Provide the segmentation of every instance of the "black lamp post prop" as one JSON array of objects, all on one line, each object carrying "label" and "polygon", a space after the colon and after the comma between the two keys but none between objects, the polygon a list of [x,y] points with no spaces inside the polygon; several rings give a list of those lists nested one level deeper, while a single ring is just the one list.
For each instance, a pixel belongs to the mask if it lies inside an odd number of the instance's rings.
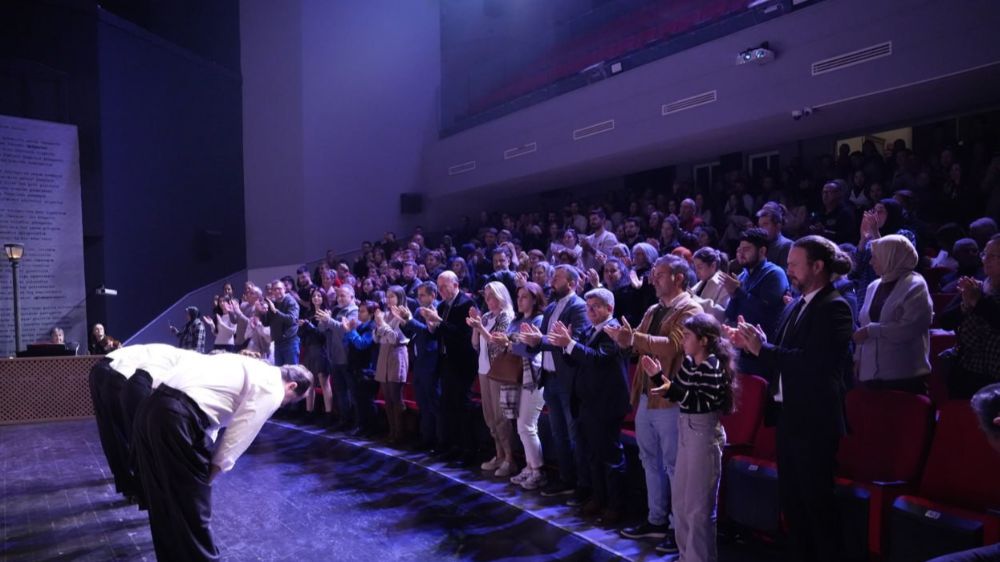
[{"label": "black lamp post prop", "polygon": [[15,353],[21,350],[21,324],[19,296],[18,267],[23,254],[23,245],[19,244],[10,243],[4,245],[4,249],[12,268],[13,315],[14,319],[15,335]]}]

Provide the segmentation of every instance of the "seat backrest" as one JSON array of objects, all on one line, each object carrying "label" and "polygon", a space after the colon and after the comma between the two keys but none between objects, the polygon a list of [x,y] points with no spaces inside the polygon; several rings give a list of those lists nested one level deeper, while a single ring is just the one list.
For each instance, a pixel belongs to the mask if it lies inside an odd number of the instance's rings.
[{"label": "seat backrest", "polygon": [[765,379],[754,375],[737,374],[737,392],[735,398],[735,411],[731,414],[722,417],[721,421],[726,431],[727,443],[737,445],[749,445],[753,443],[758,428],[762,421],[767,392],[767,383]]},{"label": "seat backrest", "polygon": [[753,444],[753,449],[752,456],[759,459],[765,459],[775,461],[777,457],[776,428],[766,426],[761,423],[756,432]]},{"label": "seat backrest", "polygon": [[968,401],[956,400],[944,403],[940,410],[936,431],[920,485],[920,495],[939,502],[972,509],[995,508],[1000,505],[1000,454],[993,450],[982,431]]},{"label": "seat backrest", "polygon": [[899,391],[858,388],[849,392],[846,397],[847,417],[851,432],[841,440],[837,458],[839,475],[861,481],[903,481],[917,483],[931,441],[934,411],[930,399],[925,396]]}]

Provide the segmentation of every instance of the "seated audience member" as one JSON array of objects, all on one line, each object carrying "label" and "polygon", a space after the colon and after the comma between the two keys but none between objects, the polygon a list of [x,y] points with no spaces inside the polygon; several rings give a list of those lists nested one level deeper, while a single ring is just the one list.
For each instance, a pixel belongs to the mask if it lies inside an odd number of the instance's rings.
[{"label": "seated audience member", "polygon": [[591,288],[607,288],[615,295],[616,313],[619,317],[624,316],[631,324],[638,325],[645,310],[651,303],[643,300],[645,295],[641,292],[642,286],[642,281],[621,259],[611,257],[606,260],[603,271],[603,284],[598,280],[596,271],[592,269],[588,272]]},{"label": "seated audience member", "polygon": [[680,228],[687,232],[692,232],[703,223],[703,219],[698,215],[697,206],[693,199],[687,198],[681,201],[678,213],[678,220]]},{"label": "seated audience member", "polygon": [[704,247],[695,252],[693,258],[695,273],[698,281],[690,290],[693,300],[700,305],[704,311],[712,315],[721,322],[725,321],[726,309],[730,299],[730,294],[726,291],[723,281],[725,274],[719,269],[721,262],[721,257],[718,251],[709,247]]},{"label": "seated audience member", "polygon": [[602,329],[606,326],[617,327],[621,325],[612,317],[615,303],[613,294],[606,289],[598,288],[585,293],[587,316],[592,326],[578,339],[574,339],[569,327],[557,321],[549,331],[549,342],[556,347],[562,347],[568,356],[567,362],[576,367],[573,396],[579,416],[578,446],[582,449],[590,474],[591,496],[581,509],[582,516],[599,516],[603,525],[616,525],[622,517],[625,499],[624,484],[626,460],[620,440],[621,424],[630,409],[627,353]]},{"label": "seated audience member", "polygon": [[[785,305],[783,298],[789,287],[786,273],[767,259],[767,233],[761,228],[749,228],[742,234],[736,252],[736,260],[745,269],[738,277],[728,273],[722,278],[725,290],[731,296],[726,309],[726,320],[731,323],[736,322],[741,316],[750,325],[760,325],[766,335],[773,338],[777,322]],[[759,363],[749,354],[740,353],[739,368],[742,372],[753,374],[759,371]]]},{"label": "seated audience member", "polygon": [[949,305],[941,316],[942,327],[956,332],[957,339],[954,357],[951,362],[948,377],[949,396],[953,399],[966,399],[982,387],[997,381],[1000,376],[1000,235],[994,235],[987,244],[983,257],[986,279],[982,281],[969,277],[960,278],[957,284],[959,296]]},{"label": "seated audience member", "polygon": [[581,258],[582,254],[582,248],[579,244],[575,229],[569,228],[564,231],[560,241],[554,241],[550,244],[548,258],[551,263],[560,263],[559,256],[563,251],[569,251],[574,257],[574,263],[578,262]]},{"label": "seated audience member", "polygon": [[[1000,454],[1000,384],[991,384],[981,389],[972,397],[971,404],[973,411],[979,420],[982,430],[991,446]],[[1000,542],[989,545],[960,552],[953,553],[932,559],[928,562],[989,562],[1000,560]]]},{"label": "seated audience member", "polygon": [[906,237],[915,248],[917,247],[916,235],[910,230],[905,227],[905,216],[902,206],[893,199],[883,199],[876,203],[872,209],[863,213],[860,225],[860,237],[857,247],[856,262],[851,275],[855,281],[857,294],[863,301],[867,288],[877,276],[870,265],[871,253],[870,244],[884,235],[898,234]]},{"label": "seated audience member", "polygon": [[839,244],[850,241],[856,231],[854,212],[845,201],[847,186],[845,181],[841,179],[828,181],[822,188],[822,210],[814,215],[813,221],[809,228],[809,233],[821,235]]},{"label": "seated audience member", "polygon": [[[91,355],[104,355],[112,351],[121,347],[121,343],[106,333],[103,324],[99,323],[95,323],[92,327],[89,334],[88,350]],[[202,335],[202,349],[203,351],[204,338]],[[197,314],[197,308],[194,313]]]},{"label": "seated audience member", "polygon": [[493,341],[493,334],[506,334],[510,324],[514,317],[514,312],[510,296],[503,284],[493,280],[484,287],[484,299],[486,303],[487,312],[481,316],[477,308],[470,309],[466,322],[472,329],[471,344],[477,353],[479,382],[482,399],[482,414],[495,446],[495,455],[481,465],[481,469],[490,473],[499,478],[507,478],[517,472],[516,461],[513,456],[513,440],[512,425],[501,409],[501,399],[502,393],[509,395],[514,389],[487,376],[492,368],[494,362],[504,351],[504,346]]},{"label": "seated audience member", "polygon": [[454,272],[458,280],[459,287],[463,292],[470,293],[476,290],[476,284],[474,278],[473,272],[471,272],[467,262],[464,258],[456,256],[451,261],[449,265],[452,272]]},{"label": "seated audience member", "polygon": [[663,220],[659,235],[659,251],[660,255],[665,255],[670,253],[676,248],[681,246],[680,237],[681,233],[678,218],[674,215],[667,215]]},{"label": "seated audience member", "polygon": [[56,345],[65,345],[65,339],[64,332],[61,328],[57,327],[53,327],[49,333],[49,341],[47,342]]},{"label": "seated audience member", "polygon": [[987,217],[983,217],[970,222],[968,231],[971,238],[974,239],[979,247],[984,247],[993,235],[998,234],[998,229],[997,224],[993,218]]},{"label": "seated audience member", "polygon": [[858,382],[871,388],[901,390],[922,394],[927,392],[926,377],[930,373],[928,332],[933,316],[933,305],[926,283],[920,274],[914,271],[918,261],[917,252],[909,240],[900,235],[887,235],[871,242],[871,265],[879,277],[869,285],[864,303],[859,315],[860,327],[853,335]]},{"label": "seated audience member", "polygon": [[783,235],[782,231],[785,221],[785,211],[780,204],[773,202],[766,202],[756,215],[758,226],[767,233],[768,247],[768,259],[780,268],[785,269],[787,262],[787,255],[792,246],[793,241]]},{"label": "seated audience member", "polygon": [[550,297],[552,289],[551,283],[554,272],[554,268],[548,261],[540,261],[532,268],[530,280],[541,287],[547,299]]},{"label": "seated audience member", "polygon": [[696,241],[696,249],[705,248],[703,247],[717,248],[719,245],[719,237],[718,232],[714,227],[703,224],[695,229],[693,233]]},{"label": "seated audience member", "polygon": [[957,264],[956,270],[941,277],[941,293],[956,293],[958,281],[963,277],[969,277],[982,281],[985,277],[982,260],[980,254],[980,247],[973,238],[963,238],[955,242],[951,255]]},{"label": "seated audience member", "polygon": [[[400,328],[402,320],[398,315],[388,315],[380,309],[374,311],[374,340],[378,345],[378,350],[375,371],[375,381],[379,383],[384,401],[389,430],[389,444],[399,444],[403,437],[403,426],[404,404],[402,398],[402,388],[406,381],[409,368],[408,339]],[[407,297],[404,287],[397,285],[389,286],[386,295],[386,309],[391,310],[395,307],[407,307]]]},{"label": "seated audience member", "polygon": [[[955,243],[964,236],[961,227],[955,223],[948,223],[939,227],[935,234],[935,241],[939,252],[931,259],[927,267],[945,269],[951,271],[957,270],[958,266],[957,262],[951,254]],[[937,286],[932,289],[936,290]]]}]

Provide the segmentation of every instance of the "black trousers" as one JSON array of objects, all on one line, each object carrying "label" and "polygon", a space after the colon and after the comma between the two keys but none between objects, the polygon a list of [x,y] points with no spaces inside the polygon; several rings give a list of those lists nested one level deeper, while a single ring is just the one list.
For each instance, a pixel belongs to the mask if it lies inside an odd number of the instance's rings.
[{"label": "black trousers", "polygon": [[783,418],[779,418],[777,429],[777,447],[778,477],[780,504],[789,528],[789,556],[792,561],[822,561],[839,562],[842,558],[842,534],[838,509],[834,493],[834,478],[839,437],[814,435]]},{"label": "black trousers", "polygon": [[620,510],[624,502],[623,488],[626,466],[626,460],[620,440],[622,417],[611,417],[596,415],[585,403],[580,409],[577,444],[586,460],[590,476],[589,480],[592,487],[592,498],[608,508]]},{"label": "black trousers", "polygon": [[477,375],[474,368],[464,369],[462,365],[452,361],[445,360],[441,373],[441,413],[447,445],[453,449],[473,454],[477,449],[475,426],[472,415],[473,408],[470,396],[472,386]]},{"label": "black trousers", "polygon": [[141,509],[148,509],[148,501],[141,483],[141,478],[134,449],[131,445],[136,413],[141,403],[152,394],[152,378],[146,370],[138,369],[125,383],[119,392],[119,403],[122,427],[126,445],[127,455],[127,468],[133,483],[133,489]]},{"label": "black trousers", "polygon": [[115,482],[116,490],[126,495],[135,495],[136,486],[128,467],[128,443],[124,429],[124,424],[118,396],[126,381],[125,377],[110,367],[110,360],[104,359],[91,369],[88,379],[101,445]]},{"label": "black trousers", "polygon": [[153,394],[139,405],[134,427],[133,443],[141,480],[149,505],[150,526],[157,558],[162,561],[186,561],[219,560],[219,555],[210,526],[211,516],[211,486],[209,482],[211,460],[214,446],[206,433],[211,421],[186,394],[162,384]]}]

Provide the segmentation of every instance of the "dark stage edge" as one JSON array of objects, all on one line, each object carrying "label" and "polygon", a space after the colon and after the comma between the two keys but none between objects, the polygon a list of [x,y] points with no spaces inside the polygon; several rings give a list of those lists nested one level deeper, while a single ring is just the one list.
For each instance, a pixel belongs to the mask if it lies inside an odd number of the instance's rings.
[{"label": "dark stage edge", "polygon": [[[614,530],[596,527],[556,501],[473,471],[449,467],[416,453],[409,453],[283,421],[270,421],[232,472],[220,478],[214,488],[214,530],[224,560],[408,560],[670,560],[653,552],[652,544],[621,539]],[[92,420],[0,427],[0,539],[0,562],[28,560],[155,560],[146,515],[126,503],[115,493]],[[723,547],[722,561],[773,559],[773,553],[733,551]]]}]

